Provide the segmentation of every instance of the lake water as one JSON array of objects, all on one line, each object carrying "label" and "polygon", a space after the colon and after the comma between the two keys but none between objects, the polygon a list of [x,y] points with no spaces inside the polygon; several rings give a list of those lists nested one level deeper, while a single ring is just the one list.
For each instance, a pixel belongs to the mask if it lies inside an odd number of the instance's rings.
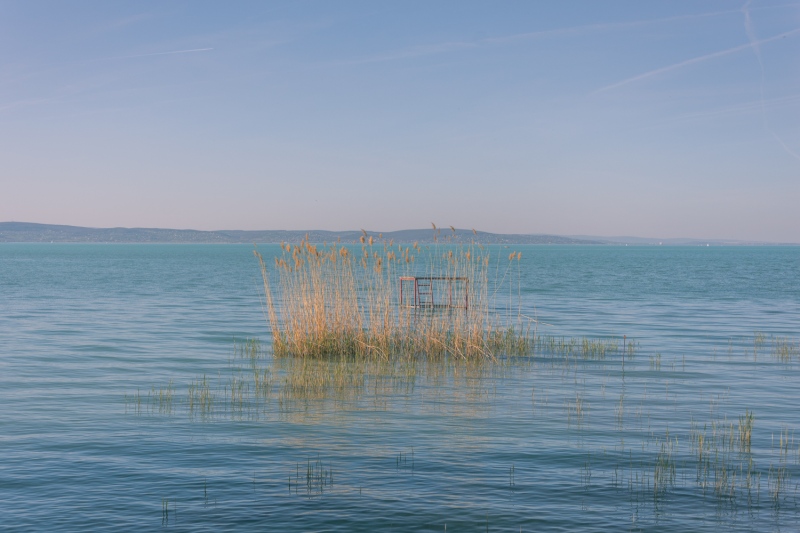
[{"label": "lake water", "polygon": [[[151,245],[3,244],[0,251],[0,525],[9,530],[95,531],[128,529],[320,531],[787,531],[799,530],[800,430],[800,247],[523,246],[520,276],[523,312],[539,319],[538,333],[553,340],[530,357],[480,365],[451,362],[400,368],[390,365],[354,366],[344,383],[334,367],[310,364],[302,369],[269,356],[269,334],[262,310],[260,273],[250,245]],[[559,338],[602,338],[611,349],[602,358],[556,344]],[[252,358],[241,351],[246,339],[260,339],[262,348]],[[305,389],[291,386],[296,376],[323,381]],[[260,246],[265,257],[278,252],[278,246]],[[254,381],[253,368],[263,377],[260,388]]]}]

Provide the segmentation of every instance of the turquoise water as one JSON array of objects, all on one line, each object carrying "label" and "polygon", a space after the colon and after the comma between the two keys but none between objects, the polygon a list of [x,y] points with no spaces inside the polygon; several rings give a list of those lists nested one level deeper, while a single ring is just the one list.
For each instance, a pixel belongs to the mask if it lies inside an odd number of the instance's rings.
[{"label": "turquoise water", "polygon": [[[12,530],[102,530],[170,528],[178,530],[383,531],[639,531],[788,531],[800,529],[800,446],[798,394],[800,379],[800,247],[520,247],[523,313],[538,317],[540,335],[600,338],[637,347],[624,361],[621,348],[596,358],[550,349],[525,358],[476,367],[453,362],[431,367],[360,369],[364,379],[344,387],[330,386],[309,394],[291,390],[286,381],[297,371],[269,358],[269,336],[262,312],[260,274],[250,246],[233,245],[1,245],[0,251],[0,524]],[[214,402],[207,411],[188,404],[189,386],[205,379]],[[262,341],[263,350],[250,360],[233,347],[252,337]],[[749,447],[740,438],[740,416],[755,415]],[[270,372],[269,388],[258,391],[252,380],[252,366]],[[277,252],[278,246],[261,246],[265,256]]]}]

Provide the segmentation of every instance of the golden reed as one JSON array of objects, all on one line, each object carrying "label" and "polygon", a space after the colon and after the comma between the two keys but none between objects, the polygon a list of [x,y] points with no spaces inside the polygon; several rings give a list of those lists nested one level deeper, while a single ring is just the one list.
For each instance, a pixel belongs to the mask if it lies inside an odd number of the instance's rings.
[{"label": "golden reed", "polygon": [[[254,252],[260,264],[264,285],[266,315],[272,331],[274,355],[318,358],[337,356],[361,358],[434,357],[449,356],[466,359],[483,358],[494,359],[497,355],[526,352],[534,345],[529,328],[514,327],[491,311],[488,274],[490,262],[488,250],[477,244],[453,244],[439,239],[439,230],[435,230],[435,244],[430,246],[396,244],[363,233],[359,245],[332,244],[319,246],[310,243],[307,236],[297,245],[281,243],[282,254],[276,258],[271,272],[260,253]],[[456,302],[469,302],[468,306],[436,308],[414,308],[400,304],[400,277],[416,275],[469,281],[448,286]],[[507,273],[513,260],[520,261],[521,254],[512,253],[505,269]]]}]

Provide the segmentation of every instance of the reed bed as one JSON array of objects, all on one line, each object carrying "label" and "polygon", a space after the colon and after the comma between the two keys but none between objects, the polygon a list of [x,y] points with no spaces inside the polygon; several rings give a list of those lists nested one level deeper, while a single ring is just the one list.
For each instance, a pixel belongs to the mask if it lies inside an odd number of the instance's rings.
[{"label": "reed bed", "polygon": [[[272,332],[274,353],[278,358],[287,356],[321,358],[336,356],[389,359],[400,357],[454,357],[464,359],[494,359],[500,354],[512,355],[529,353],[533,346],[532,321],[523,319],[520,313],[512,319],[508,312],[513,305],[497,306],[497,282],[490,295],[490,256],[488,250],[479,245],[455,245],[438,239],[439,230],[434,227],[437,243],[430,247],[396,244],[363,233],[359,245],[314,245],[306,239],[295,245],[282,244],[282,254],[274,260],[271,270],[258,252],[254,252],[260,264],[264,286],[266,315]],[[431,298],[429,305],[401,306],[400,285],[402,276],[439,278],[447,292],[447,305],[435,304]],[[501,280],[505,280],[514,262],[520,262],[521,254],[514,252],[508,256]]]}]

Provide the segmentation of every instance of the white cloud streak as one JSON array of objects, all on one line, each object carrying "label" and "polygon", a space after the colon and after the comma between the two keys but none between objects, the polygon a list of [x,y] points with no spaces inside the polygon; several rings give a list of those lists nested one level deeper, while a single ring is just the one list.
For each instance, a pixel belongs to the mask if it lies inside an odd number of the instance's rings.
[{"label": "white cloud streak", "polygon": [[720,51],[707,54],[686,60],[674,64],[659,68],[619,81],[596,90],[593,94],[603,92],[617,88],[649,78],[686,67],[694,64],[729,55],[767,43],[800,33],[800,27],[772,37],[748,43]]},{"label": "white cloud streak", "polygon": [[778,98],[770,100],[758,100],[746,102],[731,106],[704,111],[672,116],[659,122],[659,124],[667,124],[684,121],[708,118],[724,118],[730,116],[753,114],[761,112],[766,109],[775,111],[780,110],[791,109],[800,107],[800,95],[793,95],[786,97]]},{"label": "white cloud streak", "polygon": [[596,31],[607,31],[638,27],[647,25],[672,22],[693,19],[705,18],[737,13],[738,10],[721,11],[689,15],[682,15],[657,19],[636,20],[628,22],[604,23],[537,31],[494,37],[489,37],[472,41],[456,41],[426,45],[419,45],[396,51],[348,61],[339,62],[336,64],[365,64],[383,62],[444,53],[466,49],[478,48],[484,46],[504,44],[520,41],[575,35]]},{"label": "white cloud streak", "polygon": [[751,2],[748,0],[742,8],[744,19],[745,32],[758,61],[760,69],[760,90],[761,114],[764,127],[769,134],[774,138],[787,154],[800,161],[800,154],[790,148],[786,143],[770,126],[767,118],[765,96],[765,91],[766,75],[760,45],[752,25],[749,8]]},{"label": "white cloud streak", "polygon": [[213,50],[213,48],[200,48],[196,49],[191,49],[172,51],[143,54],[123,56],[117,58],[135,58],[156,56],[165,55],[179,54],[200,52],[209,51]]}]

